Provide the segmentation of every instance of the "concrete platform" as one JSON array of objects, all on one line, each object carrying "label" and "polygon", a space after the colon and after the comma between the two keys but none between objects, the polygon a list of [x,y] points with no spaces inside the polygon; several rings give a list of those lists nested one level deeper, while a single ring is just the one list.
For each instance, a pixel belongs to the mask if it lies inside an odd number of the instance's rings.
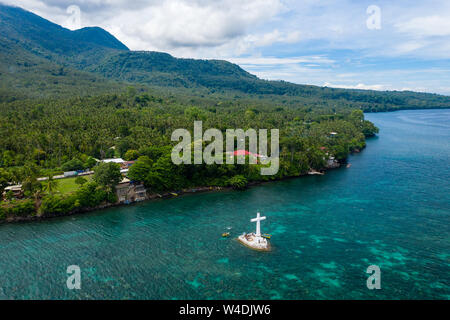
[{"label": "concrete platform", "polygon": [[269,242],[266,238],[259,236],[257,236],[253,233],[247,233],[249,234],[244,234],[238,237],[238,241],[245,245],[246,246],[252,249],[260,251],[270,251],[271,247]]}]

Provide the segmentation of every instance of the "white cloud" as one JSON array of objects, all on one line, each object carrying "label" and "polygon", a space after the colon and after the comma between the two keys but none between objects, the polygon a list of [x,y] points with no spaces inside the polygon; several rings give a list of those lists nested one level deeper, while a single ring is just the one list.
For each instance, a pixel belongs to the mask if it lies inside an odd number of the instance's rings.
[{"label": "white cloud", "polygon": [[323,86],[339,88],[355,89],[374,90],[388,90],[386,86],[382,84],[378,84],[368,85],[361,83],[355,84],[357,85],[345,84],[333,84],[326,82],[325,82]]},{"label": "white cloud", "polygon": [[411,41],[403,42],[398,44],[393,47],[393,52],[397,54],[405,54],[413,52],[418,50],[426,46],[428,44],[424,41],[421,41],[413,40]]},{"label": "white cloud", "polygon": [[255,57],[233,58],[229,58],[228,60],[234,63],[242,65],[252,65],[257,66],[272,65],[270,66],[279,65],[284,65],[304,63],[329,64],[334,63],[335,61],[324,56],[305,56],[303,57],[291,57],[287,58],[267,57]]},{"label": "white cloud", "polygon": [[301,38],[301,34],[299,31],[285,32],[281,32],[277,29],[272,31],[261,35],[251,35],[247,36],[244,40],[248,42],[251,46],[260,47],[269,46],[275,43],[290,43],[290,44],[298,42]]},{"label": "white cloud", "polygon": [[423,37],[428,36],[450,36],[450,12],[446,12],[446,16],[437,15],[420,17],[416,17],[407,21],[395,24],[395,26],[399,32],[409,33],[414,35]]},{"label": "white cloud", "polygon": [[[150,6],[141,10],[139,16],[133,11],[125,11],[112,18],[108,23],[120,37],[129,40],[133,49],[146,49],[150,46],[159,49],[168,49],[188,47],[218,47],[245,34],[250,26],[260,23],[265,20],[269,19],[282,8],[278,0],[272,0],[264,1],[264,6],[260,0],[244,1],[222,1],[205,4],[188,1],[170,0],[158,5]],[[127,22],[135,21],[131,24]]]}]

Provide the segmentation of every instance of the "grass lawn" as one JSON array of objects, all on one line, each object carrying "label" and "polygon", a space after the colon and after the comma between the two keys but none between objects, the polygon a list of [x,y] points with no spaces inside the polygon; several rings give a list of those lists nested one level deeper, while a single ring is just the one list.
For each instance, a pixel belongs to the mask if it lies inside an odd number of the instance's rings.
[{"label": "grass lawn", "polygon": [[[81,185],[76,184],[75,181],[77,177],[69,177],[71,178],[66,178],[54,180],[58,182],[58,183],[56,188],[58,192],[65,194],[67,193],[71,193],[79,189]],[[88,182],[92,180],[92,175],[87,175],[89,176],[83,176],[81,177],[85,178]]]}]

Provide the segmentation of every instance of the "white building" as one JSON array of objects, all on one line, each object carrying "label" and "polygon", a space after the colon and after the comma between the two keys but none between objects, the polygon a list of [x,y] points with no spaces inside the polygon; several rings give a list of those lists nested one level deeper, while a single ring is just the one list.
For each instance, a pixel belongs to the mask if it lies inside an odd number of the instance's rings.
[{"label": "white building", "polygon": [[124,162],[126,162],[121,158],[113,158],[109,159],[105,159],[101,160],[101,162],[106,163],[111,163],[109,162],[116,163],[120,164]]}]

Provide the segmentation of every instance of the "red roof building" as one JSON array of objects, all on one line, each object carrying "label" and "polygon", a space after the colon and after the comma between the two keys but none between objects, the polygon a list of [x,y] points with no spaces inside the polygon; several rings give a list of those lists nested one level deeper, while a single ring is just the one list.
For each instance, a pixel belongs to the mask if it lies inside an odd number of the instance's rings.
[{"label": "red roof building", "polygon": [[132,166],[135,162],[136,161],[125,161],[120,164],[122,169],[126,169]]},{"label": "red roof building", "polygon": [[248,156],[246,155],[252,156],[259,157],[257,158],[263,157],[262,155],[254,153],[252,153],[246,150],[237,150],[233,152],[233,155],[236,156],[243,156],[241,155]]}]

